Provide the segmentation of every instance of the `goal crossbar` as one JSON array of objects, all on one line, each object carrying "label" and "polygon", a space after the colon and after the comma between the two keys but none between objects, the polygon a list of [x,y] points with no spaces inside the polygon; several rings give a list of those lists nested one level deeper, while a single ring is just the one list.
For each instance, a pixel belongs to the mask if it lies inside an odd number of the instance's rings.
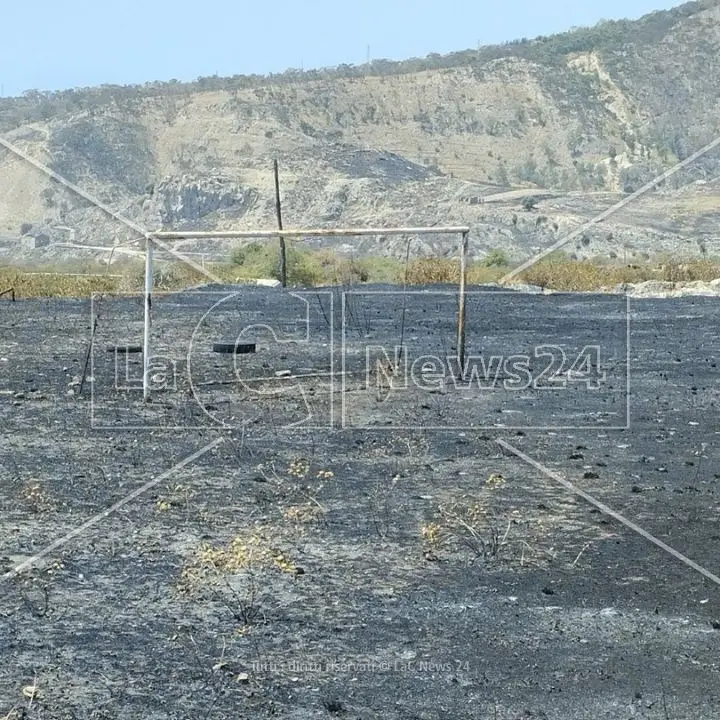
[{"label": "goal crossbar", "polygon": [[157,231],[147,234],[147,239],[170,240],[211,239],[243,239],[258,238],[269,239],[281,237],[328,237],[351,236],[404,235],[456,234],[470,233],[470,228],[466,226],[440,226],[436,227],[363,228],[331,229],[326,228],[308,229],[285,229],[281,230],[245,231]]}]

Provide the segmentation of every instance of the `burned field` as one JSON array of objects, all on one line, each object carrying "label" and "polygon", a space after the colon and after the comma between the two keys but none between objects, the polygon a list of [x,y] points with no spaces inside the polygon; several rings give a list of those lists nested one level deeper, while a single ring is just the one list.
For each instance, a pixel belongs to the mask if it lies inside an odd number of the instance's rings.
[{"label": "burned field", "polygon": [[[717,584],[577,496],[497,442],[501,440],[562,476],[707,570],[718,573],[718,528],[717,304],[709,299],[632,300],[614,296],[547,296],[485,291],[469,294],[466,373],[457,373],[453,289],[437,288],[410,294],[379,288],[354,292],[207,288],[156,299],[153,322],[152,403],[142,404],[142,355],[125,350],[142,339],[142,305],[136,297],[8,302],[0,306],[0,502],[0,717],[5,718],[471,718],[718,718],[720,607]],[[213,353],[213,342],[255,343],[256,353],[238,355]],[[54,548],[18,572],[12,571],[54,544]]]}]

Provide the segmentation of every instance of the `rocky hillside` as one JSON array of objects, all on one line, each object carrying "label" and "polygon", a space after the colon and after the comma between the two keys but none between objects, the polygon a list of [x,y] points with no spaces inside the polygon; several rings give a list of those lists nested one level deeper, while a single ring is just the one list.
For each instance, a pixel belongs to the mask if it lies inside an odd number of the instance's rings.
[{"label": "rocky hillside", "polygon": [[[11,143],[145,227],[186,228],[275,227],[271,160],[280,160],[286,226],[466,223],[472,226],[472,250],[477,256],[497,247],[518,258],[553,241],[720,134],[720,0],[702,0],[633,21],[608,22],[556,36],[398,63],[379,60],[367,65],[266,77],[203,78],[194,83],[156,83],[140,87],[102,87],[0,100],[0,132]],[[663,254],[717,253],[720,239],[720,150],[715,150],[672,179],[665,187],[578,239],[567,251],[584,256],[603,254],[627,259]],[[133,235],[13,154],[0,148],[0,254],[59,254],[58,241],[104,246]],[[340,250],[402,254],[404,243],[366,240]],[[415,253],[452,252],[446,241],[432,238],[415,244]]]}]

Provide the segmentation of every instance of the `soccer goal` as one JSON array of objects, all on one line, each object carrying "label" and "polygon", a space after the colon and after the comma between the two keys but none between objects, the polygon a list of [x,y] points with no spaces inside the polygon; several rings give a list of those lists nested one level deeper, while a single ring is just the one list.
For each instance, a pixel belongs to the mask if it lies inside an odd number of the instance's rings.
[{"label": "soccer goal", "polygon": [[198,266],[196,262],[173,249],[171,242],[189,240],[213,240],[222,241],[238,239],[250,239],[279,240],[282,245],[287,238],[389,236],[454,235],[459,236],[459,261],[460,265],[458,295],[457,326],[457,344],[459,367],[463,369],[465,362],[465,328],[467,263],[470,228],[465,226],[415,227],[318,229],[301,229],[225,231],[156,231],[145,234],[144,315],[143,357],[143,395],[145,402],[150,398],[151,346],[150,334],[152,311],[153,277],[153,252],[156,247],[169,252],[176,258],[211,278],[211,274]]}]

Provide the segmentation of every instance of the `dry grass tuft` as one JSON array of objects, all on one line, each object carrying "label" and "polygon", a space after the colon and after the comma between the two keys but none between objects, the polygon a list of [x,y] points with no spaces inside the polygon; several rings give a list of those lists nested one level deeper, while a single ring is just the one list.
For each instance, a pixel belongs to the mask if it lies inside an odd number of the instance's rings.
[{"label": "dry grass tuft", "polygon": [[0,291],[13,287],[17,297],[86,297],[96,293],[102,293],[117,292],[120,288],[121,279],[98,275],[83,277],[66,274],[61,272],[48,274],[32,274],[19,269],[7,268],[0,268]]},{"label": "dry grass tuft", "polygon": [[46,490],[37,480],[31,480],[23,488],[21,493],[24,501],[32,512],[37,513],[48,512],[54,508],[54,504]]},{"label": "dry grass tuft", "polygon": [[324,508],[311,502],[302,504],[289,506],[283,513],[283,518],[288,522],[294,523],[299,525],[313,523],[323,519],[325,514]]},{"label": "dry grass tuft", "polygon": [[[460,279],[460,268],[458,259],[420,259],[408,263],[407,272],[403,270],[396,276],[395,281],[400,284],[405,282],[409,285],[442,284],[458,284]],[[495,265],[489,266],[482,262],[472,263],[468,266],[467,277],[468,284],[482,284],[496,282],[508,271],[507,267]]]},{"label": "dry grass tuft", "polygon": [[403,273],[403,277],[398,277],[398,281],[406,280],[409,285],[437,284],[451,283],[456,284],[459,282],[459,265],[457,261],[453,260],[431,259],[419,259],[409,263],[407,267],[407,273]]},{"label": "dry grass tuft", "polygon": [[232,575],[255,571],[275,569],[287,574],[296,574],[297,568],[287,554],[269,542],[266,536],[259,531],[239,534],[224,547],[217,547],[205,544],[199,547],[183,568],[180,578],[180,588],[188,591],[212,582],[222,575]]},{"label": "dry grass tuft", "polygon": [[182,484],[178,484],[173,487],[167,487],[168,494],[157,499],[156,506],[157,512],[162,512],[167,511],[174,507],[180,507],[189,508],[190,499],[196,494],[194,490],[187,485]]},{"label": "dry grass tuft", "polygon": [[720,277],[720,263],[705,259],[699,259],[682,262],[677,260],[639,265],[630,265],[604,264],[587,260],[570,260],[561,256],[544,260],[521,274],[520,281],[546,288],[561,291],[593,291],[628,283],[638,283],[650,280],[673,282],[709,281]]}]

